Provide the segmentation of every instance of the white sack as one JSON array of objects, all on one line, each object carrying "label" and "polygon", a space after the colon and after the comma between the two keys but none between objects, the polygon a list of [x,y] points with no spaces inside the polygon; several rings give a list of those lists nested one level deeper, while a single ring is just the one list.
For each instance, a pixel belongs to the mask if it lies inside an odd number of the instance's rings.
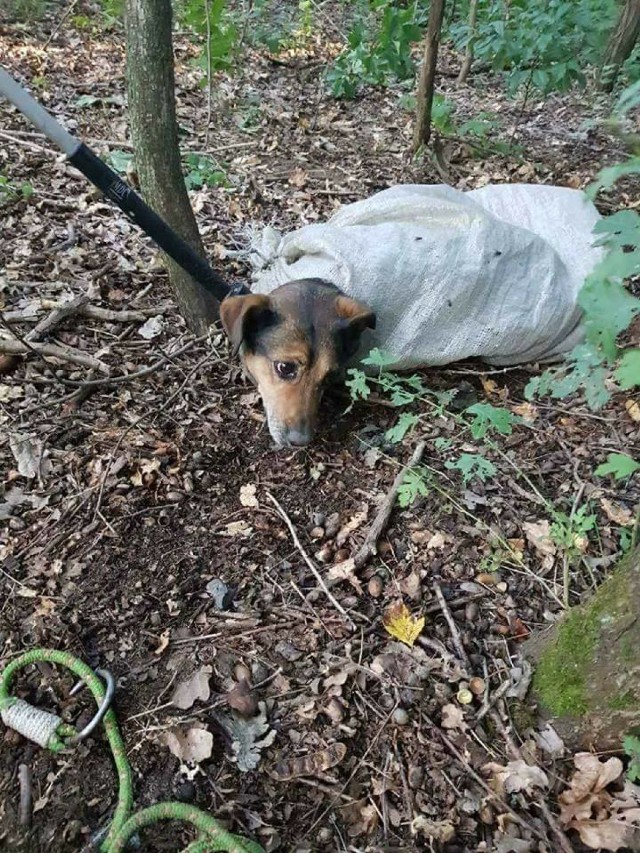
[{"label": "white sack", "polygon": [[254,292],[265,293],[290,280],[313,277],[329,280],[350,296],[368,304],[377,313],[378,327],[367,339],[370,348],[377,346],[394,357],[396,369],[442,364],[477,356],[494,365],[504,365],[557,358],[575,346],[582,336],[577,296],[585,277],[600,257],[601,250],[592,248],[592,229],[600,215],[582,191],[538,185],[500,185],[463,193],[445,185],[400,185],[381,192],[368,199],[343,207],[324,224],[311,224],[285,236],[268,227],[252,240],[251,262],[254,268]]}]

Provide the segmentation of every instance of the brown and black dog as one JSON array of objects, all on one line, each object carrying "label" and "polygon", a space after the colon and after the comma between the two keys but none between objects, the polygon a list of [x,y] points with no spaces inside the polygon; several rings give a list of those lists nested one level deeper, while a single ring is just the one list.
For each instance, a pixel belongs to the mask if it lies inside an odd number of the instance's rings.
[{"label": "brown and black dog", "polygon": [[365,305],[345,295],[335,286],[319,279],[303,279],[283,284],[268,295],[256,294],[228,297],[221,303],[220,316],[234,353],[240,353],[246,373],[257,386],[265,407],[270,434],[278,447],[303,446],[310,442],[314,433],[319,406],[325,387],[357,352],[362,334],[366,328],[375,328],[375,314]]}]

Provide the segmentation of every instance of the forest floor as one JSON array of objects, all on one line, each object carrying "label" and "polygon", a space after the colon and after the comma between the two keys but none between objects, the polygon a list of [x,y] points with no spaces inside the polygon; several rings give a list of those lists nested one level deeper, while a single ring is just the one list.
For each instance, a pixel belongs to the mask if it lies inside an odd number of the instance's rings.
[{"label": "forest floor", "polygon": [[[176,314],[166,278],[147,239],[52,151],[16,111],[0,103],[0,171],[14,188],[29,183],[32,195],[1,199],[0,293],[5,321],[22,337],[57,302],[88,293],[92,310],[79,309],[48,338],[100,361],[94,368],[27,356],[0,378],[0,417],[4,496],[0,501],[0,660],[4,664],[36,645],[69,650],[118,679],[115,707],[133,769],[137,808],[175,797],[196,804],[272,851],[550,851],[583,848],[573,833],[568,843],[553,816],[573,770],[571,752],[541,734],[535,712],[517,714],[517,692],[527,687],[522,642],[561,615],[565,566],[571,605],[601,582],[631,535],[639,497],[638,484],[595,477],[594,468],[612,452],[640,453],[640,412],[633,398],[618,394],[596,414],[578,399],[525,403],[522,389],[537,367],[496,373],[470,363],[421,373],[427,387],[460,392],[466,402],[493,401],[526,418],[509,436],[497,436],[484,451],[498,470],[492,479],[465,483],[445,463],[480,444],[460,429],[457,413],[445,408],[396,445],[384,437],[398,413],[381,402],[357,403],[347,414],[348,397],[335,392],[325,404],[317,442],[300,452],[273,449],[260,402],[218,333],[195,341]],[[288,228],[326,218],[336,207],[397,183],[446,181],[465,190],[493,182],[534,182],[584,188],[621,151],[617,140],[592,119],[608,116],[612,102],[589,91],[509,101],[495,76],[473,75],[466,87],[456,88],[457,59],[444,51],[439,88],[455,105],[458,123],[487,110],[500,119],[499,138],[518,146],[510,153],[482,153],[458,139],[439,139],[437,160],[408,158],[413,119],[403,86],[366,91],[355,101],[336,101],[326,93],[322,74],[337,37],[329,30],[277,59],[247,46],[237,68],[216,77],[210,112],[188,39],[176,37],[178,107],[184,152],[206,153],[225,171],[228,186],[193,189],[192,198],[208,253],[220,267],[248,277],[240,263],[225,256],[253,221]],[[130,151],[125,102],[123,35],[90,17],[52,18],[32,26],[0,25],[1,62],[65,124],[102,154]],[[9,850],[78,851],[113,814],[117,783],[106,741],[99,733],[71,752],[55,756],[3,728],[0,738],[0,848]],[[406,509],[395,509],[374,559],[331,589],[357,626],[353,632],[320,589],[269,496],[274,495],[322,571],[355,553],[397,473],[422,437],[434,487]],[[18,683],[19,694],[76,722],[93,713],[85,694],[69,698],[70,677],[44,663]],[[427,624],[413,649],[392,640],[381,621],[389,605],[400,599]],[[500,788],[500,770],[520,755],[541,770],[547,784],[525,779],[514,794]],[[257,767],[242,772],[234,758],[231,736],[253,738],[260,708],[268,743],[253,746]],[[19,827],[19,764],[32,766],[34,810],[31,830]],[[146,834],[142,850],[176,849],[176,834],[162,827]],[[635,202],[632,188],[624,186],[601,198],[605,214]],[[554,521],[569,530],[571,558],[548,535]],[[597,517],[590,532],[579,527],[585,513]],[[230,589],[221,603],[216,581]],[[460,693],[470,682],[482,695]]]}]

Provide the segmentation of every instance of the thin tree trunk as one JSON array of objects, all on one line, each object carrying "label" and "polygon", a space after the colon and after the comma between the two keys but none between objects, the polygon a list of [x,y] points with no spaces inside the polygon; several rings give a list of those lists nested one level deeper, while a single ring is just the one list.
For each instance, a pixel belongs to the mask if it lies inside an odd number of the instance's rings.
[{"label": "thin tree trunk", "polygon": [[[125,11],[127,58],[127,85],[130,122],[136,165],[143,193],[149,205],[197,251],[204,256],[204,250],[185,186],[181,166],[176,119],[174,65],[172,43],[171,0],[126,0]],[[195,334],[203,334],[218,315],[218,306],[212,296],[173,261],[163,256],[178,307],[189,327]]]},{"label": "thin tree trunk", "polygon": [[640,34],[640,0],[626,0],[616,27],[611,35],[606,49],[599,80],[599,88],[606,92],[611,92],[613,88],[622,65],[630,55]]},{"label": "thin tree trunk", "polygon": [[431,117],[439,42],[443,19],[445,0],[432,0],[430,5],[428,25],[426,34],[423,60],[417,94],[416,122],[414,131],[413,146],[414,154],[423,145],[427,145],[429,141],[431,132]]},{"label": "thin tree trunk", "polygon": [[457,85],[462,85],[465,83],[470,71],[474,56],[474,40],[476,35],[477,13],[477,8],[478,0],[470,0],[468,24],[469,26],[469,35],[466,46],[464,58],[457,80]]}]

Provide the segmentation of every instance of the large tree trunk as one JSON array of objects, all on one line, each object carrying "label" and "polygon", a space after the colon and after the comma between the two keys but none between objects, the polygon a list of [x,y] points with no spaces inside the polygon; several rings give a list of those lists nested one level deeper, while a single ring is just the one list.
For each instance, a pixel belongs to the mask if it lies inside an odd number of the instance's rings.
[{"label": "large tree trunk", "polygon": [[445,0],[434,0],[430,3],[428,26],[425,41],[424,54],[417,94],[416,124],[414,130],[413,147],[414,154],[423,145],[427,145],[429,141],[431,132],[431,117],[439,43],[443,19]]},{"label": "large tree trunk", "polygon": [[640,725],[640,547],[621,562],[611,575],[585,604],[572,609],[549,636],[534,639],[528,649],[537,663],[533,684],[535,696],[544,715],[548,717],[568,745],[575,748],[605,750],[620,747],[625,734]]},{"label": "large tree trunk", "polygon": [[616,81],[621,66],[629,57],[640,34],[640,0],[625,0],[617,25],[610,37],[606,50],[600,74],[599,85],[604,92],[611,92]]},{"label": "large tree trunk", "polygon": [[[143,193],[150,206],[197,251],[204,256],[204,251],[183,178],[179,151],[175,104],[171,0],[126,0],[125,11],[127,62],[127,80],[129,115],[137,169]],[[170,282],[180,311],[192,331],[202,335],[218,316],[218,306],[212,296],[173,261],[165,256]]]},{"label": "large tree trunk", "polygon": [[462,85],[465,83],[470,71],[474,55],[474,50],[473,45],[476,34],[477,16],[477,10],[478,0],[470,0],[468,24],[469,22],[469,35],[465,50],[464,58],[457,80],[457,85]]}]

